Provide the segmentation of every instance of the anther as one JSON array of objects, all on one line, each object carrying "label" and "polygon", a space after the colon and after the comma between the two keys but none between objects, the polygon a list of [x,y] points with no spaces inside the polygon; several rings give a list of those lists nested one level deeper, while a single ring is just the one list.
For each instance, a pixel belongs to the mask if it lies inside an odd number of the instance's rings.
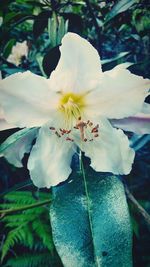
[{"label": "anther", "polygon": [[58,135],[56,136],[60,138],[62,136],[56,131],[55,134]]},{"label": "anther", "polygon": [[99,125],[98,124],[92,129],[91,133],[97,133],[98,131]]},{"label": "anther", "polygon": [[50,130],[55,130],[55,128],[53,127],[49,127]]},{"label": "anther", "polygon": [[78,120],[81,120],[81,117],[79,117]]},{"label": "anther", "polygon": [[89,122],[89,126],[93,126],[93,123],[91,122]]},{"label": "anther", "polygon": [[87,138],[84,138],[84,142],[87,142]]},{"label": "anther", "polygon": [[68,137],[67,136],[66,141],[70,141],[73,142],[74,140]]},{"label": "anther", "polygon": [[94,140],[92,139],[89,140],[90,142]]},{"label": "anther", "polygon": [[64,134],[68,133],[67,130],[63,129],[60,128],[61,133]]},{"label": "anther", "polygon": [[95,133],[94,137],[98,137],[100,135],[96,134]]},{"label": "anther", "polygon": [[91,133],[97,133],[98,131],[98,129],[97,128],[93,128],[91,131]]}]

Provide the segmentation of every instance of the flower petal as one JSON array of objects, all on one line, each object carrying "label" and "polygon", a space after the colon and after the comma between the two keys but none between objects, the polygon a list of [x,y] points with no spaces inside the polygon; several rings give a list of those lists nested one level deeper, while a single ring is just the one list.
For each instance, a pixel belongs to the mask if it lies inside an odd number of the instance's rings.
[{"label": "flower petal", "polygon": [[122,130],[117,130],[112,127],[108,121],[104,119],[100,121],[100,130],[99,137],[93,139],[93,142],[83,142],[79,144],[81,150],[85,152],[85,155],[91,159],[91,167],[97,171],[107,172],[111,172],[115,174],[126,174],[130,173],[135,154],[133,150],[129,147],[129,143],[128,139]]},{"label": "flower petal", "polygon": [[135,116],[130,117],[122,119],[115,119],[111,120],[112,125],[117,128],[120,128],[126,131],[129,131],[134,132],[141,135],[146,134],[150,134],[150,115],[141,113],[140,113]]},{"label": "flower petal", "polygon": [[142,108],[141,113],[148,114],[150,114],[150,104],[144,102]]},{"label": "flower petal", "polygon": [[5,120],[3,111],[1,107],[0,108],[0,131],[1,131],[9,129],[15,128],[15,126],[10,124]]},{"label": "flower petal", "polygon": [[[43,77],[34,74],[29,71],[26,72],[14,74],[0,81],[0,94],[2,109],[3,107],[5,117],[8,122],[15,125],[19,127],[29,127],[40,126],[49,120],[51,111],[55,103],[55,97],[54,92],[50,91],[47,80]],[[53,101],[50,99],[53,98]]]},{"label": "flower petal", "polygon": [[90,90],[94,87],[97,82],[101,69],[100,59],[98,53],[94,47],[86,40],[82,38],[78,35],[74,33],[67,33],[62,40],[62,45],[60,49],[61,55],[58,65],[55,71],[53,71],[50,77],[51,84],[53,88],[57,91],[70,91],[79,92],[83,91]]},{"label": "flower petal", "polygon": [[24,156],[25,153],[29,153],[30,152],[33,140],[36,138],[38,132],[38,128],[32,128],[34,129],[30,129],[30,131],[25,135],[21,138],[19,139],[15,142],[5,150],[4,151],[2,155],[3,156],[8,160],[8,162],[14,165],[19,168],[19,167],[23,167],[22,160]]},{"label": "flower petal", "polygon": [[48,188],[66,180],[72,171],[70,167],[71,162],[73,154],[75,153],[74,146],[71,142],[65,142],[61,137],[60,139],[55,135],[51,133],[47,126],[43,126],[40,130],[37,138],[36,143],[33,147],[29,159],[28,164],[28,168],[30,172],[31,178],[36,186],[40,188],[42,187],[46,187]]},{"label": "flower petal", "polygon": [[87,102],[91,108],[95,106],[95,112],[99,113],[99,115],[109,118],[117,119],[131,116],[141,111],[144,100],[148,94],[148,90],[150,85],[150,81],[147,79],[143,79],[143,77],[132,74],[130,71],[124,68],[124,63],[116,67],[110,71],[105,72],[101,75],[100,80],[99,89],[93,91],[89,94]]}]

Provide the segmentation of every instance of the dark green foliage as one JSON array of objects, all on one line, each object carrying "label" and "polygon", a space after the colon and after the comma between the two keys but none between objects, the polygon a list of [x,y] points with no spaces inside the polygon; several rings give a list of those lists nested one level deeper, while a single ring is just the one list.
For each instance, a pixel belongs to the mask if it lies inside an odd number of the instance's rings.
[{"label": "dark green foliage", "polygon": [[[54,248],[51,233],[48,207],[44,206],[39,207],[8,215],[7,215],[2,218],[2,222],[7,233],[3,242],[1,258],[2,261],[10,255],[10,251],[13,250],[17,256],[10,259],[6,262],[6,266],[19,266],[40,266],[40,264],[50,264]],[[4,203],[0,204],[0,209],[11,209],[23,207],[23,206],[33,204],[43,200],[50,199],[50,194],[46,193],[39,193],[38,201],[29,191],[21,191],[19,192],[12,192],[5,195],[4,199]],[[23,255],[17,255],[17,251],[15,252],[17,246],[25,247],[29,250],[29,254]]]},{"label": "dark green foliage", "polygon": [[36,251],[33,255],[33,253],[24,254],[20,257],[14,258],[8,260],[5,266],[8,267],[38,267],[42,266],[49,267],[54,267],[50,262],[49,257],[50,259],[50,256],[48,252],[46,253],[40,252],[36,253]]}]

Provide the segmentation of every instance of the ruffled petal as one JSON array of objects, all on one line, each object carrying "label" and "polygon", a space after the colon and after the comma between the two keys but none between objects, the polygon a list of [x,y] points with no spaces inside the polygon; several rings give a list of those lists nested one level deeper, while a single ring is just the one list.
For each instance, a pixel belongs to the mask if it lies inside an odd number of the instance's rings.
[{"label": "ruffled petal", "polygon": [[96,86],[99,75],[101,71],[101,67],[100,60],[98,53],[94,47],[86,40],[82,38],[78,35],[74,33],[67,33],[62,40],[62,45],[60,49],[61,55],[59,62],[56,68],[52,73],[50,77],[51,86],[57,91],[72,91],[82,93],[80,92],[91,90]]},{"label": "ruffled petal", "polygon": [[150,115],[142,113],[140,113],[135,116],[130,117],[122,119],[115,119],[111,120],[112,125],[117,128],[120,128],[126,131],[130,131],[141,135],[146,134],[150,134]]},{"label": "ruffled petal", "polygon": [[90,158],[91,160],[91,166],[94,170],[102,172],[110,172],[117,175],[120,174],[126,174],[130,173],[135,154],[134,150],[129,147],[129,143],[128,139],[122,130],[117,130],[113,128],[107,120],[104,119],[99,122],[100,128],[99,137],[95,138],[94,137],[92,142],[80,142],[76,138],[76,140],[82,151],[84,151],[86,156]]},{"label": "ruffled petal", "polygon": [[47,126],[43,126],[40,130],[35,144],[32,149],[28,162],[28,170],[29,168],[31,178],[36,186],[40,188],[45,187],[50,188],[48,187],[54,186],[66,180],[72,171],[70,167],[72,159],[72,157],[75,152],[75,148],[73,143],[64,141],[61,137],[60,139],[55,135],[51,133]]},{"label": "ruffled petal", "polygon": [[9,129],[15,128],[15,126],[10,124],[6,121],[4,117],[4,113],[1,107],[0,108],[0,131],[1,131]]},{"label": "ruffled petal", "polygon": [[[10,163],[19,168],[22,167],[23,167],[22,160],[24,156],[25,153],[29,153],[31,149],[33,140],[36,138],[38,132],[38,128],[34,128],[32,129],[31,129],[24,135],[11,145],[5,150],[1,156],[4,156],[8,161]],[[26,129],[24,129],[20,131],[24,131]]]},{"label": "ruffled petal", "polygon": [[148,90],[150,86],[150,82],[149,79],[144,79],[143,77],[132,74],[130,71],[124,68],[124,64],[116,67],[110,71],[105,72],[100,76],[100,80],[99,89],[91,92],[88,96],[87,102],[89,107],[96,113],[104,117],[116,119],[128,117],[136,114],[141,111],[144,101],[144,100],[148,94]]},{"label": "ruffled petal", "polygon": [[43,77],[34,74],[29,71],[26,72],[14,74],[0,81],[0,94],[2,109],[3,107],[5,117],[8,123],[15,125],[18,127],[29,127],[40,126],[46,122],[50,119],[51,110],[53,109],[55,104],[55,100],[58,97],[49,88],[47,80]]},{"label": "ruffled petal", "polygon": [[148,114],[150,115],[150,104],[146,103],[143,103],[143,104],[142,108],[141,113]]}]

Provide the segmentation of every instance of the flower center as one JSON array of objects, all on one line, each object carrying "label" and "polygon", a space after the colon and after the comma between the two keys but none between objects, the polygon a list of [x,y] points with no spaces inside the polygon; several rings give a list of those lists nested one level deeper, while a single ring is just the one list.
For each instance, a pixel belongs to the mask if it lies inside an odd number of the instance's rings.
[{"label": "flower center", "polygon": [[78,119],[82,114],[84,108],[86,104],[85,98],[85,94],[77,94],[70,92],[72,93],[67,93],[62,95],[60,99],[59,105],[59,109],[65,116],[65,120],[69,122],[73,122],[73,121]]},{"label": "flower center", "polygon": [[49,126],[50,131],[52,132],[59,138],[63,137],[66,141],[70,141],[73,142],[74,140],[74,136],[78,135],[78,133],[79,133],[81,140],[85,142],[89,141],[93,141],[94,139],[95,138],[99,136],[99,125],[94,126],[92,122],[89,120],[84,119],[84,110],[86,106],[86,94],[76,94],[71,92],[71,93],[61,94],[60,101],[59,99],[58,109],[64,116],[64,120],[62,124],[61,128],[55,128],[52,124],[50,128]]}]

